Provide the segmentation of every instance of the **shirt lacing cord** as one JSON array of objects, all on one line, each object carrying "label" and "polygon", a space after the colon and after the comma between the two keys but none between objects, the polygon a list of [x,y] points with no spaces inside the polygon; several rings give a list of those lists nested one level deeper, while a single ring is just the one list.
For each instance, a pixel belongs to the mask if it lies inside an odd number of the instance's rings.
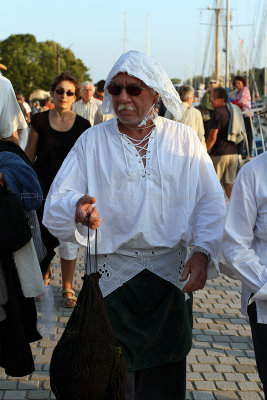
[{"label": "shirt lacing cord", "polygon": [[[136,156],[140,155],[141,160],[138,161],[141,163],[143,159],[148,160],[151,158],[147,156],[147,153],[150,153],[150,151],[147,151],[149,141],[148,140],[149,139],[153,139],[153,136],[151,136],[152,133],[155,129],[155,125],[153,128],[144,138],[140,139],[136,139],[132,138],[126,134],[120,132],[120,136],[123,148],[124,149],[124,145],[122,139],[122,138],[126,139],[128,144],[133,144],[135,147],[138,153]],[[149,176],[150,174],[146,169],[142,175],[143,179],[147,174]],[[127,168],[128,164],[125,152],[124,150],[124,155],[126,160]],[[142,150],[145,150],[145,154],[141,155]],[[147,140],[147,143],[143,143]]]}]

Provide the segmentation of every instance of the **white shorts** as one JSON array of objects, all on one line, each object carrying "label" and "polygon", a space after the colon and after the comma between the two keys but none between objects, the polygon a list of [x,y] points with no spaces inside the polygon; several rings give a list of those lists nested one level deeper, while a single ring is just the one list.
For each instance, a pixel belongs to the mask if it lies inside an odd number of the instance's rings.
[{"label": "white shorts", "polygon": [[60,257],[66,260],[72,260],[76,259],[78,254],[79,248],[80,247],[79,244],[77,244],[70,242],[64,242],[59,240],[60,245],[59,243],[58,249]]}]

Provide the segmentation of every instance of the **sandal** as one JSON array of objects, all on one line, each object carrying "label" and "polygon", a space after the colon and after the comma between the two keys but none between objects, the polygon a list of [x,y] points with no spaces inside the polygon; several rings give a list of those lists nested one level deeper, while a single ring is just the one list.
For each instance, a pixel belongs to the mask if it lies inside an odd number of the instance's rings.
[{"label": "sandal", "polygon": [[[62,289],[62,294],[63,298],[62,303],[63,307],[68,308],[74,308],[76,304],[77,298],[75,295],[75,291],[71,289]],[[76,303],[74,304],[69,305],[67,304],[70,299]],[[70,292],[71,296],[65,296],[63,295]]]}]

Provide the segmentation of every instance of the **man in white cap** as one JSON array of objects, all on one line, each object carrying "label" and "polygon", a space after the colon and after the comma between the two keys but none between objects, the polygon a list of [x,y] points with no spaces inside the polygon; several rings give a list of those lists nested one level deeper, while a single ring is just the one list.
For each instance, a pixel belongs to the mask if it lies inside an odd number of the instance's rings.
[{"label": "man in white cap", "polygon": [[[83,241],[86,231],[86,213],[91,212],[89,223],[90,228],[100,227],[101,238],[98,244],[97,266],[102,275],[100,285],[114,332],[123,350],[128,370],[126,400],[161,400],[185,399],[186,387],[186,357],[191,348],[192,334],[192,292],[204,287],[207,278],[215,278],[218,273],[218,256],[225,212],[224,196],[210,159],[193,130],[188,126],[157,116],[154,107],[160,95],[165,105],[177,119],[181,119],[181,101],[170,80],[160,65],[153,59],[134,50],[122,55],[112,68],[106,80],[103,107],[103,113],[115,113],[117,117],[87,130],[78,140],[66,159],[52,186],[46,202],[43,222],[53,234],[63,240]],[[190,243],[194,247],[188,259],[187,247]]]}]

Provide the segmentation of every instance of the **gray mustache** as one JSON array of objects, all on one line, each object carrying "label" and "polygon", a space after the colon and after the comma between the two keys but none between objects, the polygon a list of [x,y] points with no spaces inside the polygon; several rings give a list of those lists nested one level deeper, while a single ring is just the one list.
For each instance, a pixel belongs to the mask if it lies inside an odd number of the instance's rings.
[{"label": "gray mustache", "polygon": [[126,103],[127,104],[119,104],[118,109],[118,111],[127,110],[132,111],[134,110],[132,106],[131,105]]}]

